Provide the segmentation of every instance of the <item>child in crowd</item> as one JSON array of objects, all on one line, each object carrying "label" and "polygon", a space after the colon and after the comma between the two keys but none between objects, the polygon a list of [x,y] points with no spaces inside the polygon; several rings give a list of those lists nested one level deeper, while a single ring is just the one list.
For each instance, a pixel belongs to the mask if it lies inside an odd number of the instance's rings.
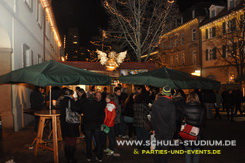
[{"label": "child in crowd", "polygon": [[110,128],[108,135],[109,141],[109,147],[103,151],[108,153],[106,154],[108,155],[112,155],[114,154],[114,150],[116,143],[116,139],[114,129],[114,120],[116,116],[116,103],[114,102],[115,98],[115,96],[111,94],[109,94],[106,96],[106,100],[107,104],[105,110],[105,115],[104,124]]}]

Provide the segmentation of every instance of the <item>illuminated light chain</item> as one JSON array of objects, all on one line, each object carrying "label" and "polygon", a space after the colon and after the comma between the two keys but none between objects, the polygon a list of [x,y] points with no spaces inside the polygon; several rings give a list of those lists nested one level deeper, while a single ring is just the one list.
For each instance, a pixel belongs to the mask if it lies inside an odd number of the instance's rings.
[{"label": "illuminated light chain", "polygon": [[48,20],[50,23],[50,25],[54,33],[55,39],[58,44],[59,47],[61,47],[61,45],[62,45],[60,40],[61,40],[59,37],[59,35],[57,31],[57,29],[54,18],[53,19],[53,15],[49,4],[47,1],[48,0],[41,0],[41,3],[44,9],[44,10],[46,13]]},{"label": "illuminated light chain", "polygon": [[242,11],[244,14],[243,10],[244,9],[237,11],[235,11],[233,12],[228,15],[222,17],[216,20],[205,25],[199,28],[202,29],[207,28],[211,26],[213,26],[211,25],[225,20],[229,19],[229,20],[235,17],[238,17],[239,14],[240,16]]},{"label": "illuminated light chain", "polygon": [[115,8],[114,8],[110,5],[109,4],[106,0],[104,3],[105,8],[106,8],[113,14],[119,17],[125,21],[125,22],[129,23],[129,25],[133,28],[130,24],[130,20],[125,18],[125,17],[117,12]]},{"label": "illuminated light chain", "polygon": [[165,34],[160,38],[167,37],[169,37],[167,36],[173,33],[186,27],[187,26],[192,24],[196,22],[197,21],[199,20],[196,18],[193,20],[191,20],[191,21],[180,26]]}]

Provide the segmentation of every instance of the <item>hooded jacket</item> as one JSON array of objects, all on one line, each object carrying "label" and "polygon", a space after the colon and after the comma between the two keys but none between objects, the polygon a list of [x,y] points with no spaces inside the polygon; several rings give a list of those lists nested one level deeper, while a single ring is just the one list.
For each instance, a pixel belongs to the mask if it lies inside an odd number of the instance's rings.
[{"label": "hooded jacket", "polygon": [[155,134],[157,139],[168,140],[172,139],[172,137],[176,129],[176,123],[175,106],[172,101],[171,99],[166,96],[161,96],[153,103],[152,108],[152,114],[151,119],[152,127],[155,131]]},{"label": "hooded jacket", "polygon": [[109,127],[114,127],[115,123],[114,121],[116,117],[116,103],[112,101],[108,103],[107,104],[105,110],[105,115],[104,124]]}]

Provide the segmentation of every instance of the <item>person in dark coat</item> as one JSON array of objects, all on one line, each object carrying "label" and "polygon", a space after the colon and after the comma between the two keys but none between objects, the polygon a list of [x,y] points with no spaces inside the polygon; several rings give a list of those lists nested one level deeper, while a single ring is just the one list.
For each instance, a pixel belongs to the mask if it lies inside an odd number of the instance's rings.
[{"label": "person in dark coat", "polygon": [[[31,91],[30,98],[31,108],[34,112],[39,111],[40,111],[45,108],[45,96],[43,92],[44,92],[44,89],[41,87],[36,86],[34,91],[33,89],[32,93]],[[38,130],[39,116],[35,116],[35,120],[34,127],[35,132],[39,131]]]},{"label": "person in dark coat", "polygon": [[215,116],[215,119],[219,117],[219,119],[221,119],[221,115],[220,115],[219,111],[222,106],[222,102],[223,100],[221,95],[218,90],[215,91],[216,99],[215,108],[216,112],[214,118]]},{"label": "person in dark coat", "polygon": [[227,115],[227,119],[233,121],[234,110],[235,98],[235,97],[232,90],[230,89],[229,88],[228,93],[226,96],[226,105]]},{"label": "person in dark coat", "polygon": [[75,124],[67,123],[66,120],[66,109],[68,106],[70,101],[70,103],[71,111],[75,111],[79,113],[81,113],[81,109],[80,108],[77,104],[72,98],[72,94],[75,93],[71,90],[66,88],[62,90],[62,97],[59,103],[60,115],[61,130],[63,139],[65,143],[65,155],[67,162],[73,162],[75,161],[74,157],[76,149],[76,145],[77,137],[81,136],[80,135],[79,126],[79,124]]},{"label": "person in dark coat", "polygon": [[221,94],[223,101],[222,103],[223,109],[221,110],[226,111],[227,111],[227,101],[226,103],[227,99],[228,91],[226,90],[222,92]]},{"label": "person in dark coat", "polygon": [[151,100],[147,91],[146,91],[144,86],[140,86],[136,89],[137,93],[134,97],[134,103],[133,108],[134,110],[133,125],[134,126],[136,130],[137,140],[143,141],[143,146],[139,147],[140,148],[148,148],[145,144],[146,140],[150,139],[149,138],[149,132],[146,128],[145,124],[143,123],[147,120],[147,116],[150,112],[148,105],[151,101]]},{"label": "person in dark coat", "polygon": [[43,87],[39,87],[37,86],[36,85],[35,90],[32,91],[30,95],[31,110],[32,108],[35,111],[41,111],[45,106],[45,96],[43,92]]},{"label": "person in dark coat", "polygon": [[96,145],[96,147],[97,159],[102,161],[102,139],[101,126],[103,123],[103,122],[105,115],[104,111],[106,104],[102,99],[102,96],[100,92],[96,92],[94,98],[89,98],[82,106],[83,120],[85,132],[87,156],[87,160],[90,161],[91,161],[92,157],[92,137],[94,137]]},{"label": "person in dark coat", "polygon": [[[171,98],[171,89],[168,87],[163,87],[161,94],[157,97],[156,101],[153,103],[152,108],[151,119],[152,127],[154,131],[156,139],[156,141],[168,140],[172,140],[173,138],[174,133],[176,129],[176,111],[175,106]],[[154,162],[157,163],[166,163],[168,160],[168,155],[163,154],[159,154],[154,157]],[[170,146],[164,146],[156,145],[156,150],[168,150]]]},{"label": "person in dark coat", "polygon": [[183,117],[183,108],[186,104],[185,99],[182,95],[181,92],[178,91],[177,90],[173,96],[172,100],[175,106],[176,110],[176,130],[174,135],[174,139],[178,139],[179,137],[178,133],[179,133],[181,126],[183,118],[182,115]]},{"label": "person in dark coat", "polygon": [[105,99],[108,94],[107,87],[104,87],[103,89],[102,96],[102,100],[106,101],[105,100]]},{"label": "person in dark coat", "polygon": [[134,94],[133,92],[132,95],[131,93],[125,101],[124,104],[124,113],[123,111],[124,118],[124,122],[126,123],[128,131],[128,137],[132,137],[133,135],[134,130],[133,123],[134,112],[133,108],[134,100],[133,98]]},{"label": "person in dark coat", "polygon": [[[193,126],[199,127],[199,134],[197,140],[199,140],[203,139],[203,130],[205,122],[205,110],[203,106],[201,104],[198,96],[194,91],[187,96],[187,100],[186,101],[187,103],[188,104],[183,107],[183,113],[186,120],[186,123]],[[186,163],[195,162],[193,163],[198,163],[199,161],[199,155],[195,154],[186,154],[185,157]],[[196,146],[185,146],[185,150],[200,150],[200,147]]]},{"label": "person in dark coat", "polygon": [[213,90],[203,90],[202,93],[202,101],[205,106],[206,110],[206,112],[207,116],[206,114],[207,119],[212,119],[212,109],[214,109],[215,108],[216,98],[215,94]]},{"label": "person in dark coat", "polygon": [[241,90],[240,89],[236,89],[235,91],[234,89],[234,94],[235,98],[234,96],[235,100],[235,114],[239,113],[237,112],[239,111],[241,115],[243,114],[241,108],[241,104],[243,99],[243,95]]},{"label": "person in dark coat", "polygon": [[[83,88],[82,90],[80,87],[75,87],[80,89],[76,89],[77,95],[77,103],[78,103],[81,108],[83,104],[85,102],[86,102],[87,99],[86,94],[86,93]],[[82,134],[81,138],[85,138],[85,132],[84,128],[83,117],[81,117],[81,131],[83,135]]]}]

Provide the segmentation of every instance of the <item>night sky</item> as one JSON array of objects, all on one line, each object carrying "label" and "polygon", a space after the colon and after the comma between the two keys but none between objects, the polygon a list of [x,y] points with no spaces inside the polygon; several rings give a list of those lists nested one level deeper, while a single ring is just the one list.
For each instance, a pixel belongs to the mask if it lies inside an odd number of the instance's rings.
[{"label": "night sky", "polygon": [[[107,14],[101,3],[101,0],[52,0],[52,4],[57,23],[59,31],[61,35],[66,34],[68,28],[74,27],[78,27],[80,36],[81,45],[86,47],[89,43],[90,40],[95,36],[99,34],[98,28],[103,28],[104,30],[107,26],[108,18],[107,19]],[[177,0],[180,10],[184,11],[183,10],[191,6],[196,2],[200,1],[204,1],[206,2],[210,0]]]}]

